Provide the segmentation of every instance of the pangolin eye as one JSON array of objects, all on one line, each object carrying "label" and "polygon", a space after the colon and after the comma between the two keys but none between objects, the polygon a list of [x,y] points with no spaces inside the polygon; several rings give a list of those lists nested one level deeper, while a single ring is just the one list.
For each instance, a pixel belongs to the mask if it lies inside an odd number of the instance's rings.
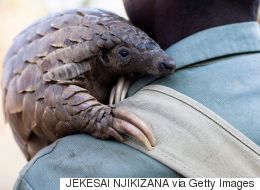
[{"label": "pangolin eye", "polygon": [[126,50],[120,50],[119,53],[120,56],[124,58],[128,57],[129,56],[129,52]]}]

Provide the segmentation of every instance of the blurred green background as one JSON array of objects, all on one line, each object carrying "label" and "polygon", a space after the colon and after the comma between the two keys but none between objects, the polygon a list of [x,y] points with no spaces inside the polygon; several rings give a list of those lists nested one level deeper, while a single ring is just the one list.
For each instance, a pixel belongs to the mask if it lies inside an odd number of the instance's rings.
[{"label": "blurred green background", "polygon": [[[31,23],[36,20],[52,12],[55,12],[66,9],[71,9],[81,7],[94,7],[101,8],[115,12],[121,16],[126,17],[123,5],[122,0],[0,0],[0,62],[2,65],[5,54],[10,46],[15,35],[19,33],[23,29]],[[11,190],[19,173],[19,172],[26,163],[26,161],[20,150],[16,144],[12,136],[9,126],[5,123],[2,110],[0,110],[0,171],[0,190]],[[1,71],[0,78],[2,78],[2,66]]]}]

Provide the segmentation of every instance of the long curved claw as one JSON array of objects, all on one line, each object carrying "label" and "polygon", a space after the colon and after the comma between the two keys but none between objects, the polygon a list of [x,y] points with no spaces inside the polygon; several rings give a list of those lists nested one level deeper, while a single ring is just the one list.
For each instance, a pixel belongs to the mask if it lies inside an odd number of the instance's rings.
[{"label": "long curved claw", "polygon": [[116,85],[114,85],[110,93],[109,101],[109,105],[112,106],[112,105],[121,101],[125,99],[127,93],[130,86],[131,82],[130,80],[123,76],[121,77],[120,77]]},{"label": "long curved claw", "polygon": [[109,104],[110,106],[113,105],[115,98],[116,89],[116,85],[112,88],[109,99]]},{"label": "long curved claw", "polygon": [[108,130],[108,135],[109,135],[115,139],[116,140],[120,142],[123,142],[124,140],[122,136],[116,131],[111,127],[109,127]]},{"label": "long curved claw", "polygon": [[121,101],[125,99],[127,93],[131,83],[130,80],[126,80],[123,87],[121,95],[120,100]]},{"label": "long curved claw", "polygon": [[115,103],[121,102],[120,101],[121,96],[125,81],[125,77],[123,76],[121,77],[120,77],[116,86],[115,99]]},{"label": "long curved claw", "polygon": [[119,107],[116,107],[112,109],[112,113],[115,117],[125,121],[128,123],[129,123],[134,127],[139,129],[147,138],[152,146],[155,146],[155,139],[153,133],[151,129],[143,120],[133,113],[128,111],[124,109]]},{"label": "long curved claw", "polygon": [[149,141],[142,131],[140,130],[130,123],[120,119],[114,117],[113,120],[113,128],[120,132],[120,133],[127,134],[135,138],[139,141],[143,143],[147,148],[148,150],[152,150],[152,147]]}]

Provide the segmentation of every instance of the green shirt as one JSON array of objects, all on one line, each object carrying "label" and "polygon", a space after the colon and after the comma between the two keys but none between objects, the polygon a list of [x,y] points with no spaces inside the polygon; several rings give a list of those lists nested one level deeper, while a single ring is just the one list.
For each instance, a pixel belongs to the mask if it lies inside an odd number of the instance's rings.
[{"label": "green shirt", "polygon": [[[248,22],[217,27],[200,32],[186,38],[167,49],[167,53],[173,57],[176,61],[178,70],[173,74],[167,77],[160,79],[145,78],[138,81],[131,87],[130,94],[132,94],[143,86],[150,83],[165,85],[183,93],[198,101],[214,111],[259,145],[260,143],[260,33],[258,24],[255,22]],[[65,137],[59,140],[39,152],[27,165],[23,170],[17,182],[15,189],[31,190],[34,189],[40,190],[59,189],[59,177],[180,177],[177,173],[173,171],[159,162],[140,152],[126,145],[111,141],[102,141],[83,134]]]}]

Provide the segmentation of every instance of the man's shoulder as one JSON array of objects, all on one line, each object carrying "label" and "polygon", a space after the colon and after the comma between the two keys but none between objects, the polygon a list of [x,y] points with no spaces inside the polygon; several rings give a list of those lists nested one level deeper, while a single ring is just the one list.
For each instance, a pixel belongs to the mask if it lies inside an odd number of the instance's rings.
[{"label": "man's shoulder", "polygon": [[[122,157],[122,155],[126,155],[130,157],[138,155],[142,153],[126,145],[112,141],[108,140],[100,140],[84,134],[78,134],[61,138],[56,141],[52,144],[38,152],[35,156],[27,165],[21,173],[21,175],[26,175],[26,176],[35,170],[39,171],[43,169],[48,170],[52,170],[61,177],[64,176],[65,172],[59,171],[59,167],[63,169],[69,167],[71,176],[78,177],[82,174],[86,177],[99,177],[104,174],[104,171],[100,171],[105,167],[106,163],[112,158],[113,161],[117,160],[116,158]],[[120,164],[120,159],[118,159],[117,163]],[[75,172],[76,176],[72,173]],[[53,168],[54,165],[57,168]]]},{"label": "man's shoulder", "polygon": [[85,178],[90,177],[94,178],[99,177],[177,177],[176,173],[164,165],[141,152],[127,145],[113,141],[105,140],[107,141],[100,140],[84,134],[79,134],[62,138],[40,151],[25,167],[21,173],[16,185],[17,190],[22,185],[27,184],[25,185],[31,188],[26,188],[29,190],[34,188],[40,190],[40,186],[44,189],[56,188],[57,184],[59,184],[59,179],[63,177],[78,177]]}]

